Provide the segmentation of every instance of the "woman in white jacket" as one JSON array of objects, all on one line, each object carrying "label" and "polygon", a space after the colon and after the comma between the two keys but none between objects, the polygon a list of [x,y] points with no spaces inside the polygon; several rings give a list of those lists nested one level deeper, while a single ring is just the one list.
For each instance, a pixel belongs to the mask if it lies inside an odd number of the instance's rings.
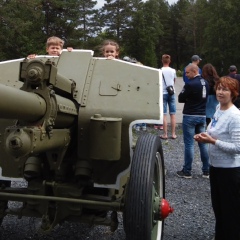
[{"label": "woman in white jacket", "polygon": [[216,96],[219,104],[211,122],[208,126],[207,133],[198,134],[194,136],[195,140],[199,142],[209,143],[210,180],[212,204],[216,220],[215,231],[215,240],[240,240],[240,111],[233,103],[237,98],[239,91],[239,85],[236,80],[228,76],[219,78],[220,79],[216,84]]}]

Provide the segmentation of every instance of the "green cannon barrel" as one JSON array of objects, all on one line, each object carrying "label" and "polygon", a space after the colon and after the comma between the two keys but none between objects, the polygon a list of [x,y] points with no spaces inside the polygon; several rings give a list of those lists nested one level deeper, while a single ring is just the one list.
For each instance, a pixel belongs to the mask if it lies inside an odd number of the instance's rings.
[{"label": "green cannon barrel", "polygon": [[29,92],[0,84],[0,118],[5,119],[15,119],[20,120],[18,124],[11,126],[5,128],[4,136],[5,148],[6,152],[15,159],[22,159],[23,163],[30,155],[38,154],[42,152],[52,151],[55,149],[63,149],[62,152],[67,147],[70,141],[70,131],[69,129],[75,121],[78,115],[78,106],[71,100],[55,94],[54,92],[48,90],[48,88],[44,88],[44,92],[41,97],[37,92]]},{"label": "green cannon barrel", "polygon": [[[22,120],[28,122],[35,122],[44,117],[44,116],[47,111],[47,105],[45,100],[40,96],[38,94],[24,91],[0,84],[0,118],[7,119],[15,119]],[[52,111],[56,111],[57,115],[54,127],[57,128],[62,128],[71,126],[74,122],[78,114],[78,108],[74,102],[69,99],[56,95],[56,106],[53,106]],[[54,105],[54,101],[50,104]]]},{"label": "green cannon barrel", "polygon": [[30,122],[34,122],[43,117],[46,111],[46,104],[45,100],[36,94],[27,92],[11,87],[0,84],[0,118],[11,119],[19,119],[24,120]]}]

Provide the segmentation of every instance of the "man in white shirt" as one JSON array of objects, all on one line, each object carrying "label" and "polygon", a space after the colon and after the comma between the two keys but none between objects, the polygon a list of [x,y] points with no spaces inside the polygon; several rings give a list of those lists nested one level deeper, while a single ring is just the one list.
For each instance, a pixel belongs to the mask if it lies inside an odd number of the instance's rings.
[{"label": "man in white shirt", "polygon": [[[163,110],[164,114],[163,121],[163,135],[160,135],[160,138],[165,140],[168,139],[167,115],[167,108],[168,106],[169,110],[171,125],[171,136],[172,140],[177,138],[175,131],[176,127],[176,102],[174,85],[176,78],[176,70],[168,66],[170,65],[171,59],[170,55],[165,54],[163,55],[162,56],[162,60],[163,66],[161,70],[162,70],[162,75],[163,81],[162,79],[163,85]],[[174,91],[173,95],[168,94],[168,92],[166,89],[167,86],[173,86]]]}]

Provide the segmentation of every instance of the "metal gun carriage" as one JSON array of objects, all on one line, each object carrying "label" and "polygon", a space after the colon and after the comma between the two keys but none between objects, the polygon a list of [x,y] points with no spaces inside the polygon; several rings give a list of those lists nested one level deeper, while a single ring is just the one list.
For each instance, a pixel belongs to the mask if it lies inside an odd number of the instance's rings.
[{"label": "metal gun carriage", "polygon": [[[163,153],[160,138],[151,134],[144,134],[139,137],[135,146],[132,139],[132,127],[137,123],[144,122],[153,124],[162,121],[161,78],[160,70],[118,60],[109,60],[93,57],[93,52],[89,50],[75,50],[71,52],[63,51],[60,57],[39,56],[35,59],[19,59],[0,63],[0,166],[2,171],[0,179],[0,221],[8,214],[21,216],[37,217],[42,219],[41,230],[50,232],[56,225],[65,221],[77,221],[110,226],[112,231],[116,230],[118,225],[117,212],[122,212],[124,228],[127,239],[147,240],[153,239],[160,240],[163,236],[164,218],[173,210],[164,198],[165,188]],[[13,179],[18,180],[24,179],[28,182],[26,188],[14,188],[10,186]],[[12,210],[8,205],[8,201],[17,201],[22,203],[21,207]],[[110,211],[110,218],[106,213]]]}]

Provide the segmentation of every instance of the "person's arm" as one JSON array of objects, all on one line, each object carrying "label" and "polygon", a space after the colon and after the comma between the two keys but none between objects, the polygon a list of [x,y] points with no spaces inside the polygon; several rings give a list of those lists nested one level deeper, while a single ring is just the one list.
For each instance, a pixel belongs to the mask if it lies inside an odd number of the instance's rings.
[{"label": "person's arm", "polygon": [[230,137],[229,141],[224,141],[217,139],[215,139],[208,134],[204,132],[205,133],[196,134],[194,137],[195,140],[199,142],[214,144],[215,145],[220,149],[225,152],[240,154],[240,119],[234,118],[234,121],[232,117],[231,127],[229,133],[230,133]]},{"label": "person's arm", "polygon": [[218,139],[215,139],[208,134],[209,133],[204,132],[203,133],[197,134],[194,136],[194,138],[197,142],[208,143],[215,145],[215,144],[217,140]]},{"label": "person's arm", "polygon": [[202,75],[202,71],[199,67],[198,70],[199,68],[199,74]]},{"label": "person's arm", "polygon": [[178,102],[181,103],[185,103],[187,100],[189,93],[189,85],[187,84],[185,84],[181,92],[179,93],[178,98]]},{"label": "person's arm", "polygon": [[176,73],[176,69],[174,72],[174,84],[175,84],[177,76]]},{"label": "person's arm", "polygon": [[235,117],[234,116],[231,120],[231,128],[229,129],[230,137],[230,141],[232,142],[220,141],[222,140],[217,140],[215,144],[217,147],[225,152],[234,153],[239,154],[240,152],[240,119]]},{"label": "person's arm", "polygon": [[183,80],[185,84],[186,82],[186,78],[185,67],[183,70]]}]

